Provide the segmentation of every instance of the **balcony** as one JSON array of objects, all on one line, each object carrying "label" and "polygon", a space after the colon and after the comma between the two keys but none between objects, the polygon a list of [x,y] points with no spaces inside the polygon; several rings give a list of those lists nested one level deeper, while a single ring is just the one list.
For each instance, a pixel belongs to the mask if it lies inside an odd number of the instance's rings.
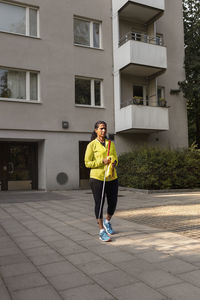
[{"label": "balcony", "polygon": [[159,131],[164,131],[169,130],[169,125],[168,108],[165,103],[162,107],[161,105],[155,106],[148,106],[148,101],[144,101],[146,105],[144,105],[143,101],[135,102],[132,100],[124,104],[121,109],[117,111],[116,118],[116,132],[136,132],[151,133]]},{"label": "balcony", "polygon": [[113,0],[114,11],[117,12],[119,11],[119,16],[124,19],[134,19],[137,23],[144,24],[149,24],[153,22],[159,18],[163,13],[165,9],[165,0],[117,0]]},{"label": "balcony", "polygon": [[163,39],[159,37],[153,37],[143,34],[133,32],[129,32],[121,38],[119,43],[119,47],[116,51],[115,62],[115,70],[123,70],[124,73],[130,74],[138,76],[145,76],[149,77],[163,71],[167,68],[167,52],[166,47],[162,46],[164,45]]}]

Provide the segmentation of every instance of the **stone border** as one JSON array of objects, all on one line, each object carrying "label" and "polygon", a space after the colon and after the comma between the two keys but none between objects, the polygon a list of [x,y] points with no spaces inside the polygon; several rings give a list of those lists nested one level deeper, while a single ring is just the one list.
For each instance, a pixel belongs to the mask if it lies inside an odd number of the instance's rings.
[{"label": "stone border", "polygon": [[191,192],[200,192],[200,189],[169,189],[163,190],[165,189],[161,190],[151,190],[139,189],[127,187],[119,186],[119,190],[122,191],[124,190],[136,192],[148,194],[159,193],[173,193],[180,192],[178,193]]}]

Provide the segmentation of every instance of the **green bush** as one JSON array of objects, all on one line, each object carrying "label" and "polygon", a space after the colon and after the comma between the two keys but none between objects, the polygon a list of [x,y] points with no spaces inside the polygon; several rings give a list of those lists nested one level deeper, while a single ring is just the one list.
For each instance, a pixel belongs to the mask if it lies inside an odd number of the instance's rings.
[{"label": "green bush", "polygon": [[119,185],[129,187],[140,189],[156,190],[163,189],[172,189],[195,188],[200,188],[200,150],[193,148],[185,150],[170,150],[154,148],[140,148],[128,153],[125,153],[119,156],[118,174],[119,180]]}]

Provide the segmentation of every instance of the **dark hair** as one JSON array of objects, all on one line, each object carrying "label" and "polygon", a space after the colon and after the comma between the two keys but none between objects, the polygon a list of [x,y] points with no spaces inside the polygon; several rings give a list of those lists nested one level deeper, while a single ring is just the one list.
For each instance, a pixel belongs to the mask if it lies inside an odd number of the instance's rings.
[{"label": "dark hair", "polygon": [[[97,121],[94,126],[94,129],[97,129],[98,129],[98,128],[100,124],[104,124],[106,127],[107,129],[107,123],[104,121]],[[97,135],[95,131],[95,130],[92,132],[91,139],[92,142],[95,138],[96,140]]]}]

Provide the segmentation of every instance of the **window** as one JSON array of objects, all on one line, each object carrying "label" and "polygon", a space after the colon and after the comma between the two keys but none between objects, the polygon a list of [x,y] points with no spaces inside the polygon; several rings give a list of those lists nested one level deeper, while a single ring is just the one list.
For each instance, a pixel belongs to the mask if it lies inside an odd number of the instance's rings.
[{"label": "window", "polygon": [[102,81],[98,79],[90,79],[86,78],[76,77],[75,80],[75,104],[82,105],[93,106],[97,107],[101,107],[102,105]]},{"label": "window", "polygon": [[37,37],[39,36],[38,31],[38,9],[35,8],[16,5],[10,4],[11,3],[0,2],[0,31],[15,33],[23,35]]},{"label": "window", "polygon": [[143,86],[133,86],[133,97],[142,97],[143,99]]},{"label": "window", "polygon": [[165,88],[163,87],[158,87],[157,90],[157,94],[158,102],[161,98],[165,98]]},{"label": "window", "polygon": [[96,48],[100,48],[101,47],[100,42],[100,33],[101,27],[99,22],[95,21],[86,20],[78,18],[74,18],[74,44],[79,45]]},{"label": "window", "polygon": [[0,68],[0,99],[12,100],[33,101],[39,101],[39,91],[38,87],[39,77],[39,73],[35,72],[18,70],[15,70]]}]

